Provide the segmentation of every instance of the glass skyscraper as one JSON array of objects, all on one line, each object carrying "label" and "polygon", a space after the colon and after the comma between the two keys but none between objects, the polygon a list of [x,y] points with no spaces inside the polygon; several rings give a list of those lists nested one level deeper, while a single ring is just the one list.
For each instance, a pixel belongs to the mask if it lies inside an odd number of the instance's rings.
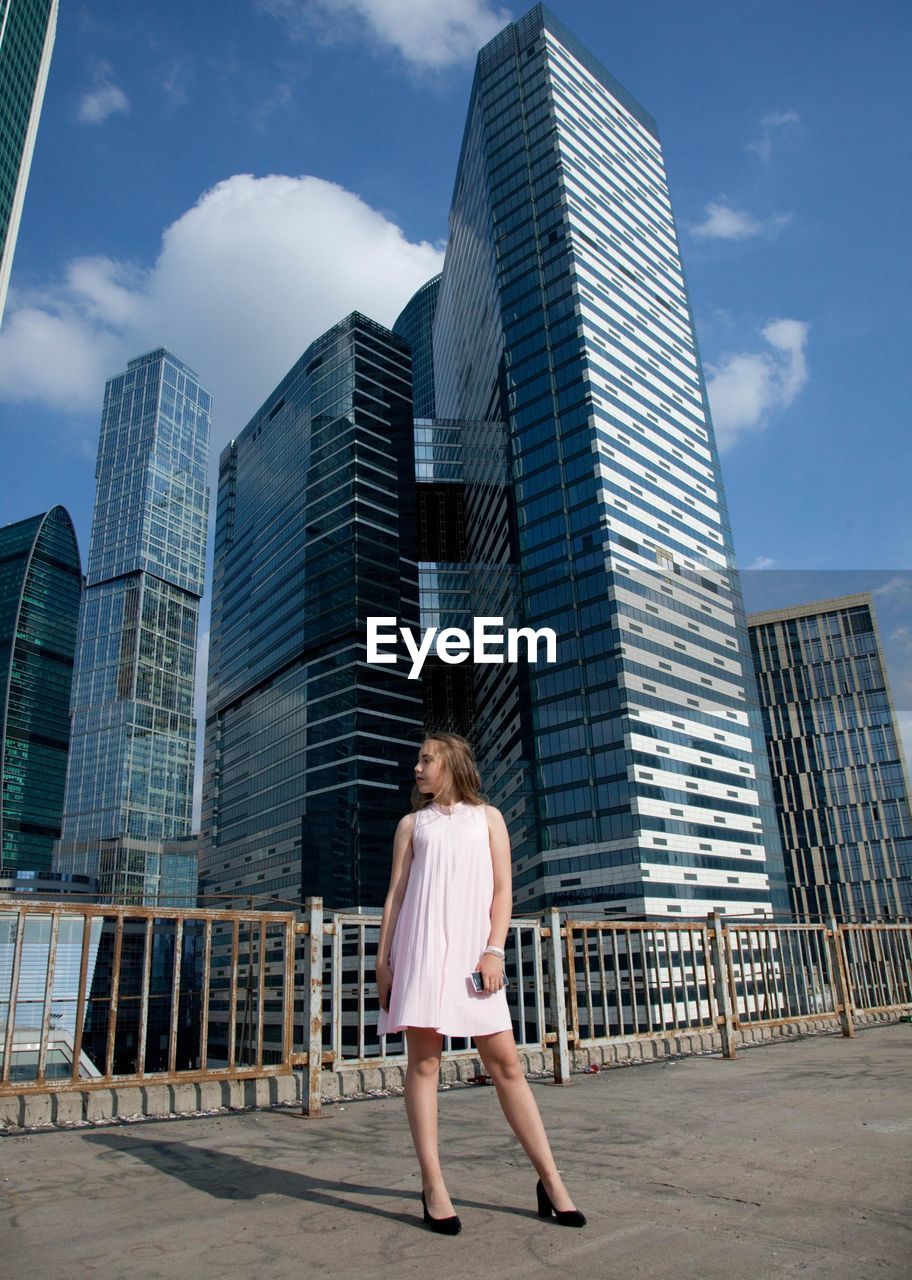
[{"label": "glass skyscraper", "polygon": [[163,844],[191,836],[196,725],[193,708],[199,604],[203,592],[208,513],[207,469],[212,399],[191,368],[163,348],[130,361],[126,371],[107,382],[96,470],[97,487],[86,584],[81,610],[71,710],[72,733],[62,833],[56,864],[59,870],[98,876],[104,895],[136,901],[162,900]]},{"label": "glass skyscraper", "polygon": [[69,708],[82,577],[76,535],[68,512],[59,505],[48,512],[0,528],[0,872],[9,877],[18,872],[45,872],[50,870],[54,840],[60,836],[69,739]]},{"label": "glass skyscraper", "polygon": [[56,31],[58,0],[0,0],[0,323],[3,315],[14,253]]},{"label": "glass skyscraper", "polygon": [[[505,810],[514,837],[516,908],[535,911],[547,905],[634,915],[703,914],[711,908],[755,916],[788,907],[768,768],[719,464],[656,126],[651,117],[542,5],[492,39],[479,55],[453,197],[448,246],[433,323],[434,411],[440,421],[501,424],[507,439],[507,512],[489,485],[466,522],[467,540],[500,523],[504,594],[491,593],[497,575],[480,575],[472,613],[516,615],[524,626],[553,628],[558,634],[557,664],[479,669],[489,688],[475,700],[474,735],[492,800]],[[489,538],[484,554],[467,553],[470,563],[490,559],[496,543]]]},{"label": "glass skyscraper", "polygon": [[748,619],[769,753],[792,906],[797,919],[873,920],[912,915],[912,836],[908,778],[871,597],[867,593],[752,614]]},{"label": "glass skyscraper", "polygon": [[[421,628],[457,628],[471,633],[474,616],[503,618],[505,628],[518,623],[516,531],[509,476],[506,427],[502,418],[476,422],[435,418],[433,332],[440,281],[439,275],[419,289],[394,323],[394,331],[406,339],[411,347],[415,406],[415,468]],[[514,856],[534,846],[534,833],[529,826],[530,771],[516,766],[519,761],[531,759],[531,744],[522,740],[530,725],[519,713],[519,698],[528,692],[524,671],[513,666],[453,665],[431,653],[421,672],[426,729],[462,732],[478,746],[481,770],[511,821]],[[476,731],[476,706],[484,706],[487,731],[481,739]]]},{"label": "glass skyscraper", "polygon": [[366,617],[396,617],[401,625],[418,629],[411,365],[406,343],[387,329],[355,312],[312,343],[221,457],[216,527],[204,776],[201,890],[205,900],[226,905],[255,895],[285,907],[317,894],[334,908],[381,905],[388,885],[392,833],[406,808],[422,724],[421,687],[399,666],[367,664]]},{"label": "glass skyscraper", "polygon": [[433,362],[433,323],[437,302],[441,277],[437,275],[427,282],[415,293],[397,319],[392,330],[409,342],[412,358],[413,412],[416,420],[434,419],[435,413],[435,400]]}]

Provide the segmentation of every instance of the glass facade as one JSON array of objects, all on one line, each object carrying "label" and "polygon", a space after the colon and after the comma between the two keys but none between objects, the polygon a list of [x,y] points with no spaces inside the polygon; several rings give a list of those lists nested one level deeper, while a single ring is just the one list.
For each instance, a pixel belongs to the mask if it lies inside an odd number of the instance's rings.
[{"label": "glass facade", "polygon": [[[121,883],[115,849],[134,869],[143,856],[158,857],[158,844],[191,835],[196,726],[193,708],[199,605],[203,591],[208,512],[207,470],[212,399],[193,370],[171,353],[160,348],[134,360],[107,384],[96,468],[97,486],[85,592],[81,609],[71,710],[72,735],[62,836],[57,855],[60,870],[99,876],[106,893]],[[103,875],[99,865],[103,848],[108,869]],[[152,862],[150,885],[160,884]]]},{"label": "glass facade", "polygon": [[0,872],[0,897],[15,897],[21,899],[60,900],[74,903],[95,901],[98,891],[98,884],[92,877],[63,874],[52,871],[19,870],[10,872]]},{"label": "glass facade", "polygon": [[68,512],[60,505],[43,514],[0,528],[0,793],[0,873],[13,874],[19,871],[43,872],[50,869],[54,842],[60,834],[69,741],[69,708],[82,577],[76,536]]},{"label": "glass facade", "polygon": [[412,769],[422,730],[421,691],[400,665],[369,665],[366,660],[366,617],[394,617],[414,631],[418,626],[413,425],[410,358],[405,340],[355,312],[312,343],[221,458],[216,528],[203,798],[202,893],[223,904],[257,895],[286,905],[317,894],[334,907],[381,905],[387,890],[392,832],[408,805]]},{"label": "glass facade", "polygon": [[56,30],[58,0],[0,0],[0,322],[3,315],[15,247]]},{"label": "glass facade", "polygon": [[870,594],[863,594],[750,615],[748,619],[792,904],[797,919],[857,921],[912,917],[912,841],[908,779]]},{"label": "glass facade", "polygon": [[480,577],[472,612],[520,618],[523,626],[554,628],[558,636],[557,664],[486,670],[491,684],[475,702],[474,738],[492,800],[506,813],[514,840],[516,908],[535,911],[549,905],[636,915],[702,914],[711,909],[756,916],[787,908],[780,849],[739,584],[713,432],[656,126],[648,114],[542,5],[492,39],[479,56],[453,198],[448,246],[433,322],[434,413],[452,422],[503,422],[508,445],[503,502],[490,484],[480,484],[465,526],[469,561],[504,566]]},{"label": "glass facade", "polygon": [[432,330],[441,276],[437,275],[422,286],[410,300],[393,325],[393,331],[407,341],[411,350],[413,389],[413,411],[415,419],[432,419],[435,415],[435,405]]},{"label": "glass facade", "polygon": [[[435,411],[433,329],[441,277],[435,277],[415,294],[397,320],[393,329],[409,342],[412,354],[415,403],[415,467],[421,627],[472,629],[473,616],[501,617],[506,628],[518,622],[515,525],[510,493],[506,428],[503,420],[474,421],[441,419],[417,415],[418,406],[429,416]],[[513,666],[452,665],[432,654],[426,661],[422,673],[425,729],[458,731],[480,746],[479,761],[483,774],[511,815],[514,852],[523,849],[533,833],[527,828],[530,771],[516,764],[531,757],[528,745],[523,749],[519,700],[524,675]],[[488,707],[487,722],[492,728],[481,740],[476,730],[476,705]],[[520,802],[514,806],[513,790],[519,791]]]}]

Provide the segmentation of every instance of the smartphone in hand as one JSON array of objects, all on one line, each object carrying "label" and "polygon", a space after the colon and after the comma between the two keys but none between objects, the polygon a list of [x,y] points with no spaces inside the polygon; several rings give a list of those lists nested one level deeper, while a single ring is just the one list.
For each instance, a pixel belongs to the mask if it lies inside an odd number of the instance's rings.
[{"label": "smartphone in hand", "polygon": [[[476,991],[480,993],[484,991],[484,983],[483,976],[480,971],[476,971],[471,974],[471,980]],[[504,974],[504,987],[509,987],[509,978]]]}]

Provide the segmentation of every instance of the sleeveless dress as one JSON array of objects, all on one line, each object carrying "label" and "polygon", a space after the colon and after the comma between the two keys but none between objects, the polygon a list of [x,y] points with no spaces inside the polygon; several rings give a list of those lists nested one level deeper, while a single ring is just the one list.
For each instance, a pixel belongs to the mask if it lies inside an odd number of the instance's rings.
[{"label": "sleeveless dress", "polygon": [[492,993],[476,993],[470,979],[488,942],[494,882],[485,806],[460,802],[447,811],[434,804],[416,812],[412,841],[413,853],[407,885],[391,943],[390,966],[393,972],[389,1011],[379,1010],[378,1035],[390,1034],[408,1026],[432,1028],[448,1036],[469,1037],[509,1030],[512,1026],[504,988]]}]

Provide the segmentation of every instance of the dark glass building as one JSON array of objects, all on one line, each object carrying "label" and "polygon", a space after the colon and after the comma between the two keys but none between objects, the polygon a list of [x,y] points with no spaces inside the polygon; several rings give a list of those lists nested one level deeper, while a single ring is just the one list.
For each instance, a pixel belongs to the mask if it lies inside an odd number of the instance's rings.
[{"label": "dark glass building", "polygon": [[412,297],[395,322],[392,330],[407,341],[411,350],[413,389],[413,413],[416,420],[433,419],[435,415],[433,356],[433,325],[441,276],[437,275],[422,286]]},{"label": "dark glass building", "polygon": [[748,620],[768,746],[791,901],[796,919],[857,921],[912,917],[912,834],[908,778],[871,597],[866,593],[749,615]]},{"label": "dark glass building", "polygon": [[0,875],[0,899],[67,901],[76,904],[95,901],[98,894],[98,883],[93,877],[63,874],[52,871],[40,871],[20,870],[16,872],[3,871]]},{"label": "dark glass building", "polygon": [[[538,910],[551,903],[574,910],[651,916],[704,914],[711,909],[758,916],[787,906],[777,828],[734,554],[718,459],[655,120],[542,5],[492,39],[479,55],[453,197],[447,252],[433,320],[434,413],[449,424],[499,424],[505,439],[504,483],[481,477],[471,505],[466,478],[465,533],[468,565],[484,566],[471,583],[470,612],[558,633],[557,663],[477,669],[473,732],[491,798],[506,814],[513,835],[517,910]],[[464,463],[479,456],[464,432]]]},{"label": "dark glass building", "polygon": [[220,458],[205,751],[201,893],[213,903],[263,896],[285,905],[319,894],[333,907],[382,905],[388,883],[392,832],[408,804],[411,774],[422,732],[421,688],[404,667],[366,663],[366,618],[395,616],[401,626],[418,627],[411,364],[406,341],[355,312],[312,343]]},{"label": "dark glass building", "polygon": [[[209,500],[207,484],[211,399],[194,370],[162,347],[135,359],[106,385],[96,471],[97,485],[85,591],[81,609],[71,711],[72,734],[62,832],[54,860],[56,870],[98,877],[103,895],[114,900],[177,906],[195,904],[195,891],[167,900],[163,887],[176,878],[164,870],[162,845],[191,837],[196,725],[193,709],[200,599],[203,595]],[[195,872],[195,845],[186,858]]]},{"label": "dark glass building", "polygon": [[[417,291],[395,322],[394,331],[408,341],[412,357],[415,422],[414,435],[419,598],[422,629],[456,627],[471,634],[473,615],[485,613],[479,602],[490,588],[492,616],[512,615],[515,596],[510,545],[505,424],[499,421],[472,423],[434,418],[433,327],[440,279],[438,275]],[[421,675],[426,729],[454,731],[475,738],[475,701],[485,698],[484,676],[490,669],[445,662],[433,653],[426,659]],[[502,699],[508,683],[515,688],[515,680],[502,669],[493,696]]]},{"label": "dark glass building", "polygon": [[54,842],[60,834],[69,741],[69,709],[82,579],[76,535],[68,512],[59,505],[48,512],[0,528],[0,833],[0,871],[9,876],[19,871],[45,872],[50,869]]},{"label": "dark glass building", "polygon": [[58,0],[0,0],[0,323],[3,315],[18,232],[56,31]]}]

